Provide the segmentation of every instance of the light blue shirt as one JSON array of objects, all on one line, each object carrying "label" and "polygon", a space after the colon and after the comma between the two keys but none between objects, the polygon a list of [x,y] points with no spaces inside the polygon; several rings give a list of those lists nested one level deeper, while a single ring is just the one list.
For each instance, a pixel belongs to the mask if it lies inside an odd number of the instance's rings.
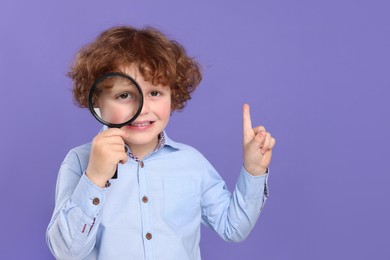
[{"label": "light blue shirt", "polygon": [[111,179],[111,187],[101,188],[93,184],[84,173],[88,165],[91,143],[72,149],[61,164],[57,181],[55,207],[51,221],[48,226],[46,236],[47,243],[54,256],[58,259],[110,259],[119,260],[123,259],[172,260],[201,259],[199,246],[200,238],[200,224],[202,223],[216,231],[224,240],[237,242],[245,239],[255,224],[268,196],[266,184],[268,175],[252,177],[242,166],[233,194],[229,192],[220,176],[210,163],[194,148],[171,140],[165,135],[165,145],[139,162],[130,158],[125,165],[118,164],[118,179]]}]

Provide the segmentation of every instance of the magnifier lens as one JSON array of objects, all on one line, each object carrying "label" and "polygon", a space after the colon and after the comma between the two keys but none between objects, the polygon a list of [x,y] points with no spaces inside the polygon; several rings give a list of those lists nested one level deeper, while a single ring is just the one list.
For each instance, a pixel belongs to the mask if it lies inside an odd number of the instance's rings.
[{"label": "magnifier lens", "polygon": [[98,120],[111,127],[119,127],[127,123],[132,123],[138,115],[139,111],[142,106],[142,94],[134,81],[127,77],[119,74],[115,74],[111,76],[103,77],[96,82],[93,89],[92,89],[90,102],[92,102],[92,107]]}]

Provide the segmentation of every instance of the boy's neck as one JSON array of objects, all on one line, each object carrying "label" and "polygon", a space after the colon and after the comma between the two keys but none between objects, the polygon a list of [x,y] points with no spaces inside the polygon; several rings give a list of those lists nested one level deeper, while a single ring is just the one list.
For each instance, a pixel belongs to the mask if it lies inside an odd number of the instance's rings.
[{"label": "boy's neck", "polygon": [[134,156],[141,161],[157,147],[159,139],[157,138],[156,137],[155,141],[149,144],[145,145],[139,145],[131,144],[129,145],[131,152],[133,155]]}]

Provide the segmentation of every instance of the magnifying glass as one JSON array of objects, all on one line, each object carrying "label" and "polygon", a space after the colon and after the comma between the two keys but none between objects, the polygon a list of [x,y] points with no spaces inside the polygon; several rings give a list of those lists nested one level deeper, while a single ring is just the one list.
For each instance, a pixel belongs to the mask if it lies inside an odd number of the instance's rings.
[{"label": "magnifying glass", "polygon": [[[138,117],[141,112],[143,104],[143,96],[141,88],[133,78],[123,73],[116,72],[112,72],[103,75],[97,79],[96,79],[91,88],[88,97],[88,102],[89,110],[96,119],[103,124],[111,128],[120,128],[124,126],[129,125]],[[117,170],[112,178],[117,179]]]}]

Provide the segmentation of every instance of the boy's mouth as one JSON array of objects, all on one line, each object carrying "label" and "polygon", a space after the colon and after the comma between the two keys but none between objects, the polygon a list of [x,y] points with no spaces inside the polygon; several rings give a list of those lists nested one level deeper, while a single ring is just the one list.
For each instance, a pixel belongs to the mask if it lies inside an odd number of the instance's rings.
[{"label": "boy's mouth", "polygon": [[134,122],[129,125],[131,127],[137,127],[142,128],[147,127],[153,124],[155,122],[153,121],[144,121],[140,122]]},{"label": "boy's mouth", "polygon": [[132,126],[138,126],[138,127],[142,126],[146,126],[151,124],[153,122],[148,121],[150,122],[137,123],[133,123],[135,122],[131,123]]}]

